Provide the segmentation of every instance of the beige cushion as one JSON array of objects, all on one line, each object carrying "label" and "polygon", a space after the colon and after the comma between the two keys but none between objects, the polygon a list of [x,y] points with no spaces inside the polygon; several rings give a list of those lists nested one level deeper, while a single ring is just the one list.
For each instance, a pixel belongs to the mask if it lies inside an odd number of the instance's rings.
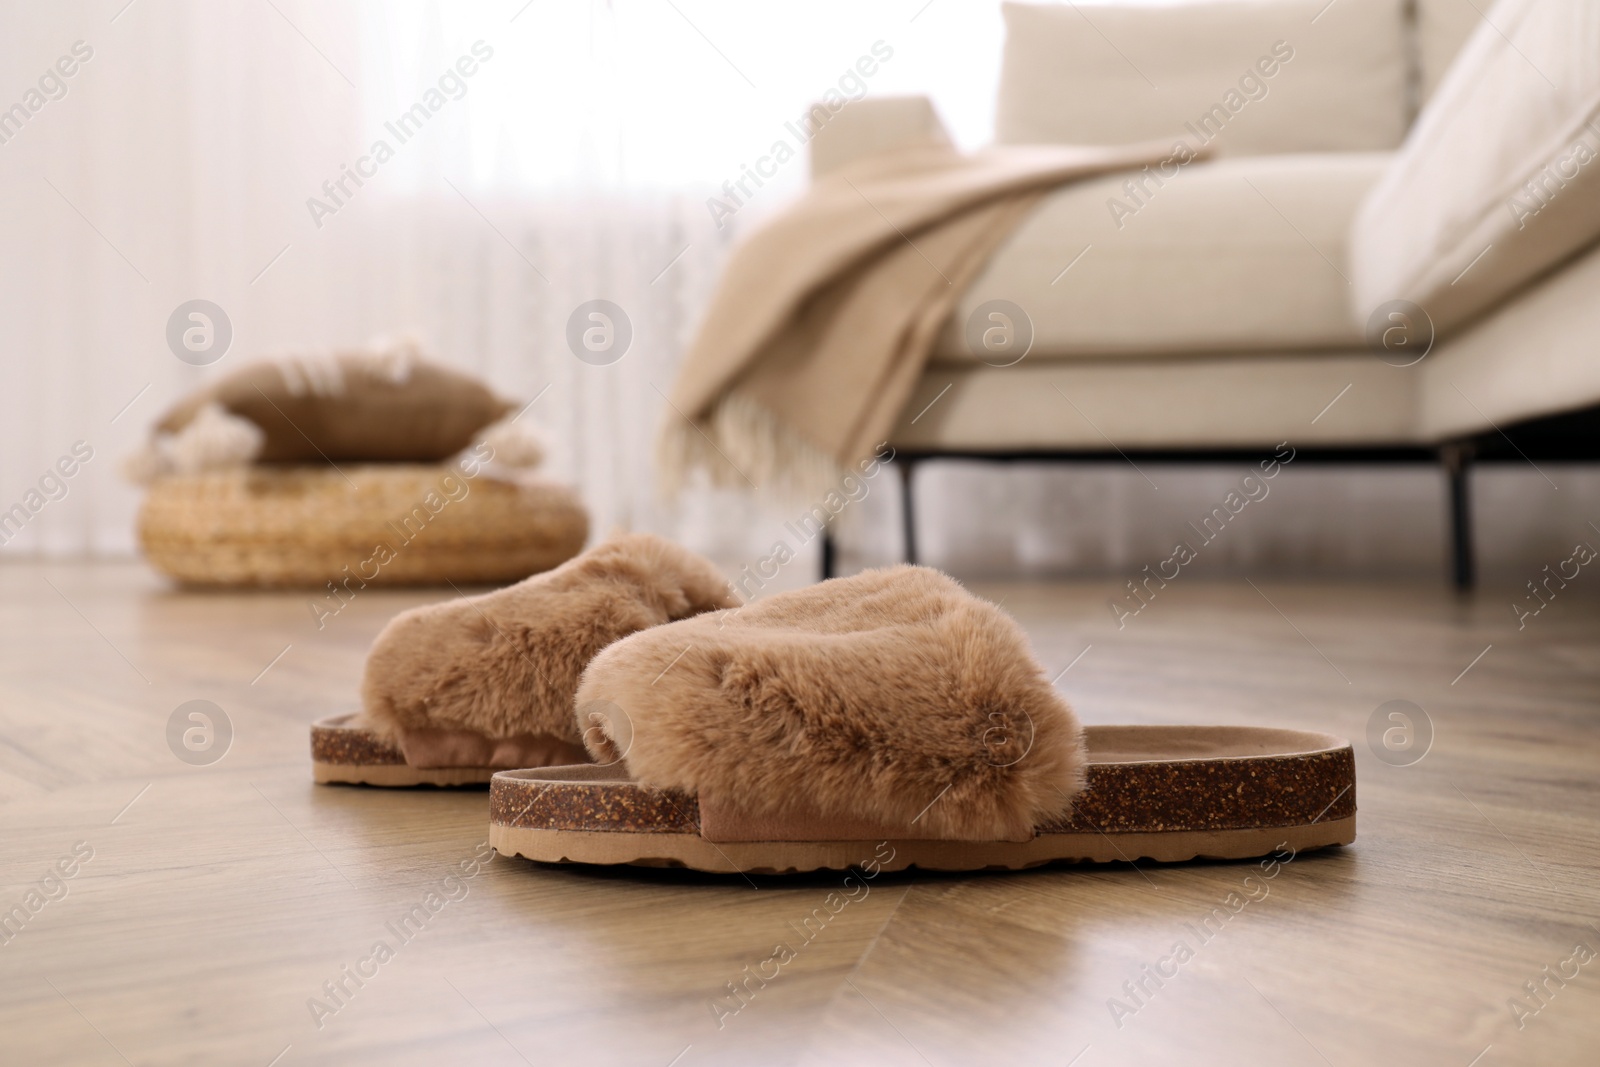
[{"label": "beige cushion", "polygon": [[1600,133],[1590,125],[1600,118],[1600,5],[1591,0],[1506,0],[1492,9],[1493,25],[1483,22],[1420,116],[1411,137],[1359,212],[1351,242],[1354,291],[1360,317],[1392,298],[1420,303],[1442,333],[1485,311],[1520,286],[1600,237]]},{"label": "beige cushion", "polygon": [[1314,356],[1292,351],[1268,357],[1203,360],[1125,360],[1070,363],[1026,360],[1012,367],[932,365],[926,370],[889,441],[898,449],[990,450],[1075,449],[1109,452],[1116,448],[1268,447],[1287,440],[1295,445],[1402,444],[1415,440],[1417,374],[1381,363],[1364,350]]},{"label": "beige cushion", "polygon": [[828,173],[861,156],[921,144],[948,144],[949,138],[929,98],[922,96],[870,97],[848,102],[815,133],[809,144],[811,174],[813,178]]},{"label": "beige cushion", "polygon": [[1163,353],[1197,354],[1361,345],[1361,325],[1350,316],[1344,245],[1354,210],[1390,159],[1383,152],[1234,158],[1189,165],[1149,195],[1136,213],[1114,220],[1108,203],[1134,204],[1124,187],[1128,174],[1076,183],[1054,192],[1000,250],[963,297],[935,347],[934,359],[975,362],[964,336],[964,327],[985,301],[1002,298],[1018,305],[1033,322],[1034,344],[1027,360]]},{"label": "beige cushion", "polygon": [[279,358],[244,364],[187,396],[159,418],[156,432],[171,435],[183,430],[211,403],[254,423],[265,435],[258,462],[378,461],[429,462],[444,459],[468,446],[479,432],[515,408],[473,377],[421,359],[412,345],[404,344],[382,349],[341,351],[330,355]]},{"label": "beige cushion", "polygon": [[1430,98],[1439,85],[1448,69],[1478,26],[1484,22],[1484,13],[1491,5],[1491,0],[1416,0],[1417,61],[1419,65],[1420,85],[1423,100]]},{"label": "beige cushion", "polygon": [[996,125],[1001,142],[1121,143],[1170,137],[1214,141],[1219,150],[1233,154],[1386,149],[1398,146],[1404,134],[1406,69],[1400,0],[1213,0],[1176,6],[1003,5],[1007,29]]}]

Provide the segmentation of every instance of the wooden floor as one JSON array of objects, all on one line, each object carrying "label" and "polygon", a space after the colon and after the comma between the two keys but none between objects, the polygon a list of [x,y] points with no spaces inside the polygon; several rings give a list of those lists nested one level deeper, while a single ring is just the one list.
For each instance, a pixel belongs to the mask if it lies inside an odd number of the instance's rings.
[{"label": "wooden floor", "polygon": [[[836,875],[785,880],[540,867],[501,858],[473,866],[486,835],[486,794],[312,786],[305,724],[352,707],[365,647],[394,611],[453,593],[367,591],[319,630],[303,595],[202,595],[171,592],[134,565],[0,566],[0,908],[14,911],[0,951],[0,1059],[9,1064],[633,1064],[1298,1064],[1596,1064],[1600,1054],[1600,598],[1575,584],[1519,632],[1505,592],[1462,603],[1435,586],[1175,581],[1120,632],[1105,605],[1112,583],[975,585],[1022,621],[1085,721],[1285,724],[1337,731],[1357,743],[1361,835],[1351,848],[1295,857],[1268,880],[1254,863],[1064,868],[970,876],[884,875],[834,914],[826,906]],[[1434,724],[1432,750],[1410,767],[1381,761],[1366,741],[1369,718],[1389,700],[1415,701]],[[168,717],[189,700],[214,701],[232,722],[232,744],[219,762],[190,766],[168,748]],[[794,954],[769,980],[751,978],[782,944]],[[419,903],[427,922],[403,940],[398,923]]]}]

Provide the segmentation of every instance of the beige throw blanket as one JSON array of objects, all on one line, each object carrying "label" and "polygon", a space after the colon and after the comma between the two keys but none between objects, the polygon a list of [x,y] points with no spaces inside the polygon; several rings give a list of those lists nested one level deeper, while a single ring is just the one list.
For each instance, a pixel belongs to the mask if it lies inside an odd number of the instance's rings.
[{"label": "beige throw blanket", "polygon": [[1172,155],[1171,144],[1120,147],[1005,146],[965,155],[946,145],[918,146],[869,156],[819,178],[798,202],[734,249],[715,298],[678,374],[662,438],[661,465],[665,487],[674,492],[693,468],[707,468],[716,484],[740,485],[813,498],[835,486],[842,471],[886,441],[927,360],[937,332],[962,293],[993,253],[1051,188],[1078,178],[1155,163]]}]

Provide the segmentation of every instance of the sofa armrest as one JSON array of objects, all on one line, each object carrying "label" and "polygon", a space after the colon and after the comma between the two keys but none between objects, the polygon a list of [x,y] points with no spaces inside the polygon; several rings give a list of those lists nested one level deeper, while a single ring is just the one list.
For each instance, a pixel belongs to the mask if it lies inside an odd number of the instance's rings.
[{"label": "sofa armrest", "polygon": [[949,137],[930,100],[924,96],[900,96],[896,97],[866,97],[849,102],[838,112],[830,114],[824,104],[815,105],[809,114],[809,122],[817,128],[810,142],[810,168],[812,178],[828,173],[858,158],[879,152],[928,143],[949,144]]}]

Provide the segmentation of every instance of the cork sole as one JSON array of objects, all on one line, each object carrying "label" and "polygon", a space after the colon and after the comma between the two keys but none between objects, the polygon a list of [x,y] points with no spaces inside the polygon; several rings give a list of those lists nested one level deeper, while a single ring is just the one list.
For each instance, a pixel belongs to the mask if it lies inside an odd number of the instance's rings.
[{"label": "cork sole", "polygon": [[411,787],[425,785],[444,787],[483,785],[491,780],[496,769],[488,767],[416,768],[407,764],[400,748],[365,729],[350,725],[355,716],[346,714],[323,719],[312,724],[310,738],[314,781],[320,784],[353,784],[383,787]]},{"label": "cork sole", "polygon": [[[645,787],[601,766],[543,768],[498,773],[490,783],[490,843],[501,853],[543,862],[685,867],[709,872],[786,873],[843,868],[875,861],[887,869],[919,868],[946,871],[1025,868],[1048,863],[1253,858],[1286,848],[1297,851],[1351,843],[1355,836],[1355,758],[1348,742],[1321,733],[1240,727],[1100,726],[1085,731],[1090,757],[1088,784],[1066,819],[1037,827],[1030,841],[994,842],[901,839],[891,827],[869,839],[859,833],[831,840],[824,826],[807,840],[707,840],[697,797]],[[886,842],[894,851],[887,861],[878,845]]]}]

